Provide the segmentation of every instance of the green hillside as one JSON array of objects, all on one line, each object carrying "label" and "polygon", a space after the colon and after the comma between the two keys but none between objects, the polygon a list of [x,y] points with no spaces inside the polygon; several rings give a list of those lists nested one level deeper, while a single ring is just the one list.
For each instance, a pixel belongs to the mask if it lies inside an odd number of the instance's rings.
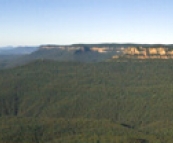
[{"label": "green hillside", "polygon": [[126,60],[98,63],[59,62],[44,60],[37,60],[27,65],[0,71],[0,143],[60,143],[116,143],[170,143],[173,139],[173,95],[173,77],[172,73],[173,69],[173,61],[169,60],[148,60],[142,61],[138,60],[124,61]]},{"label": "green hillside", "polygon": [[78,50],[72,51],[62,50],[57,48],[49,49],[41,49],[37,51],[32,53],[32,54],[27,57],[28,58],[32,60],[35,59],[48,59],[60,61],[64,61],[69,62],[69,61],[78,62],[97,62],[104,61],[108,59],[112,58],[112,57],[115,53],[116,52],[108,53],[100,53],[92,51],[90,51],[87,47],[83,47],[85,48],[85,51],[82,51]]}]

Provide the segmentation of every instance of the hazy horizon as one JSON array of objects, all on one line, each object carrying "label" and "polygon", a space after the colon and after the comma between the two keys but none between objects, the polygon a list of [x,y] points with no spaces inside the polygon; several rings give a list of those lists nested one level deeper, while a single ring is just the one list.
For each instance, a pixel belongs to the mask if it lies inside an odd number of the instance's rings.
[{"label": "hazy horizon", "polygon": [[50,44],[66,45],[82,43],[86,44],[109,43],[115,43],[154,44],[173,44],[173,27],[172,29],[173,22],[172,15],[173,11],[172,7],[173,1],[169,0],[147,0],[143,1],[137,0],[75,0],[27,0],[0,0],[0,31],[1,29],[0,38],[0,47],[13,46],[28,46]]},{"label": "hazy horizon", "polygon": [[97,44],[95,45],[100,44],[121,44],[119,45],[123,44],[121,45],[125,44],[129,44],[142,45],[173,45],[173,42],[172,44],[170,43],[171,44],[157,43],[133,43],[127,42],[129,43],[125,42],[123,43],[79,43],[65,44],[57,44],[59,43],[55,44],[46,44],[32,45],[14,45],[0,46],[0,48],[8,48],[6,49],[10,48],[8,49],[12,48],[25,47],[37,47],[47,45],[52,45],[65,46],[76,45],[81,44],[85,44],[83,45],[87,44],[85,45],[90,44]]}]

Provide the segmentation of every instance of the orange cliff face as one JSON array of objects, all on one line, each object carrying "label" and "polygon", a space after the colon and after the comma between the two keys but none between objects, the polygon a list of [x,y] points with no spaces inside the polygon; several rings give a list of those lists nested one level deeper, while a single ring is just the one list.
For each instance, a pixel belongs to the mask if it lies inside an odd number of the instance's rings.
[{"label": "orange cliff face", "polygon": [[100,53],[104,53],[109,52],[114,50],[114,48],[106,47],[91,47],[90,50],[92,51],[96,51]]},{"label": "orange cliff face", "polygon": [[[152,48],[148,48],[138,47],[140,48],[134,47],[127,47],[129,48],[125,48],[123,51],[123,53],[120,57],[130,58],[141,59],[173,59],[173,49],[169,49],[164,47]],[[116,58],[114,57],[118,58],[115,56],[114,56],[111,58]]]}]

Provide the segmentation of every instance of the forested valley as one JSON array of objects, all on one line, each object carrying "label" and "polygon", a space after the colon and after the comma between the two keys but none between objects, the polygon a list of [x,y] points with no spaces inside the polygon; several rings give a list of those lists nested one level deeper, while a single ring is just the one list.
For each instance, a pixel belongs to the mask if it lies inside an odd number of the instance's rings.
[{"label": "forested valley", "polygon": [[0,143],[172,143],[173,137],[173,60],[131,60],[119,59],[105,62],[92,63],[70,62],[61,62],[50,60],[36,60],[25,65],[7,69],[0,70]]}]

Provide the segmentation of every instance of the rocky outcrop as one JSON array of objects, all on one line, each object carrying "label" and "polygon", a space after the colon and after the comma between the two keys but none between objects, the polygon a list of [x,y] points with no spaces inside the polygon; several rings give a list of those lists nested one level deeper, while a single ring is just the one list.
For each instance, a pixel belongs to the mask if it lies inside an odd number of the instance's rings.
[{"label": "rocky outcrop", "polygon": [[[151,47],[152,48],[135,47],[127,47],[129,48],[125,48],[122,53],[123,53],[120,57],[130,58],[141,59],[173,59],[173,49],[171,49],[163,47],[159,47],[155,48]],[[115,56],[111,57],[115,59]]]},{"label": "rocky outcrop", "polygon": [[96,51],[100,53],[103,53],[108,51],[110,49],[106,47],[101,48],[97,47],[92,47],[91,49],[92,51]]}]

